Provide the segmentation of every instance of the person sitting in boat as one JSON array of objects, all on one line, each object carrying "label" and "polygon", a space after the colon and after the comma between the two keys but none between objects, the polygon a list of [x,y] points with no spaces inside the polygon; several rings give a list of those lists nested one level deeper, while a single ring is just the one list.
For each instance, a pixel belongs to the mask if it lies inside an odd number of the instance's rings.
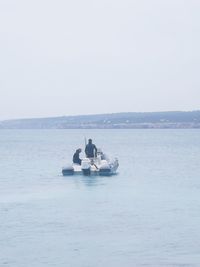
[{"label": "person sitting in boat", "polygon": [[77,149],[73,156],[73,163],[75,163],[81,165],[81,161],[82,161],[79,156],[80,156],[80,154],[82,150],[80,149],[81,148]]},{"label": "person sitting in boat", "polygon": [[97,157],[100,157],[101,160],[107,160],[107,158],[106,154],[104,154],[102,150],[99,148],[97,150]]},{"label": "person sitting in boat", "polygon": [[90,139],[89,138],[88,143],[85,148],[86,157],[88,158],[92,158],[97,157],[97,150],[96,146],[92,143],[92,139]]}]

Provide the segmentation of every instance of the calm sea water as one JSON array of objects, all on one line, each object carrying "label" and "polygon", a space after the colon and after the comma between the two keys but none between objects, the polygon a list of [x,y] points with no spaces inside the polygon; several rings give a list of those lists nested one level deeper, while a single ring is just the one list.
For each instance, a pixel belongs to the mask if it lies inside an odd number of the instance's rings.
[{"label": "calm sea water", "polygon": [[[200,130],[194,130],[24,130],[0,130],[0,266],[23,267],[44,267],[49,266],[68,267],[98,267],[105,266],[114,267],[155,266],[200,266]],[[120,165],[118,175],[111,177],[86,177],[82,176],[68,177],[61,177],[61,166],[70,161],[75,148],[84,147],[84,137],[91,137],[96,145],[101,148],[109,155],[118,157]]]}]

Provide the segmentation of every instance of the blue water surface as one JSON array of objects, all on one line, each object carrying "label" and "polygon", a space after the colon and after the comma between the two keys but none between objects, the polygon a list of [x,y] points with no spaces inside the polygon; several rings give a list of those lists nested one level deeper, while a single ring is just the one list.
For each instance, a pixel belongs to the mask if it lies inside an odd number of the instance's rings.
[{"label": "blue water surface", "polygon": [[[200,266],[200,130],[0,130],[0,266],[19,267],[43,267],[47,266],[66,267],[98,267],[107,266],[112,267],[159,266]],[[74,150],[80,147],[84,148],[84,137],[93,139],[95,144],[112,157],[118,157],[120,165],[118,174],[111,177],[90,177],[82,176],[62,177],[61,172],[62,165],[71,161]]]}]

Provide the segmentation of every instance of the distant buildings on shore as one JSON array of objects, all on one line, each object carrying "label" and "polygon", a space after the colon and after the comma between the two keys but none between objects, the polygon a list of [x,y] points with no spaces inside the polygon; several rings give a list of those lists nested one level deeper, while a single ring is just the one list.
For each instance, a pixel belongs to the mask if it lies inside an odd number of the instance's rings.
[{"label": "distant buildings on shore", "polygon": [[133,112],[127,113],[100,114],[96,115],[68,116],[49,118],[27,119],[9,120],[0,122],[0,129],[181,129],[200,128],[200,111],[182,112],[177,111],[175,112],[153,112],[137,113]]}]

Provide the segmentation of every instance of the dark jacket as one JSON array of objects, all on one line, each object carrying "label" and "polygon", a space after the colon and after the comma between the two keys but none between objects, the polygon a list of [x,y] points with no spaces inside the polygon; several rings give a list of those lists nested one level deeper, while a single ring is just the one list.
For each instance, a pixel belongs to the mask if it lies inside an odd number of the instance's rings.
[{"label": "dark jacket", "polygon": [[97,149],[95,145],[94,144],[90,144],[90,143],[86,145],[85,152],[87,157],[90,158],[96,157],[97,153]]},{"label": "dark jacket", "polygon": [[81,165],[81,159],[79,158],[79,154],[77,151],[73,156],[73,163],[75,163]]}]

